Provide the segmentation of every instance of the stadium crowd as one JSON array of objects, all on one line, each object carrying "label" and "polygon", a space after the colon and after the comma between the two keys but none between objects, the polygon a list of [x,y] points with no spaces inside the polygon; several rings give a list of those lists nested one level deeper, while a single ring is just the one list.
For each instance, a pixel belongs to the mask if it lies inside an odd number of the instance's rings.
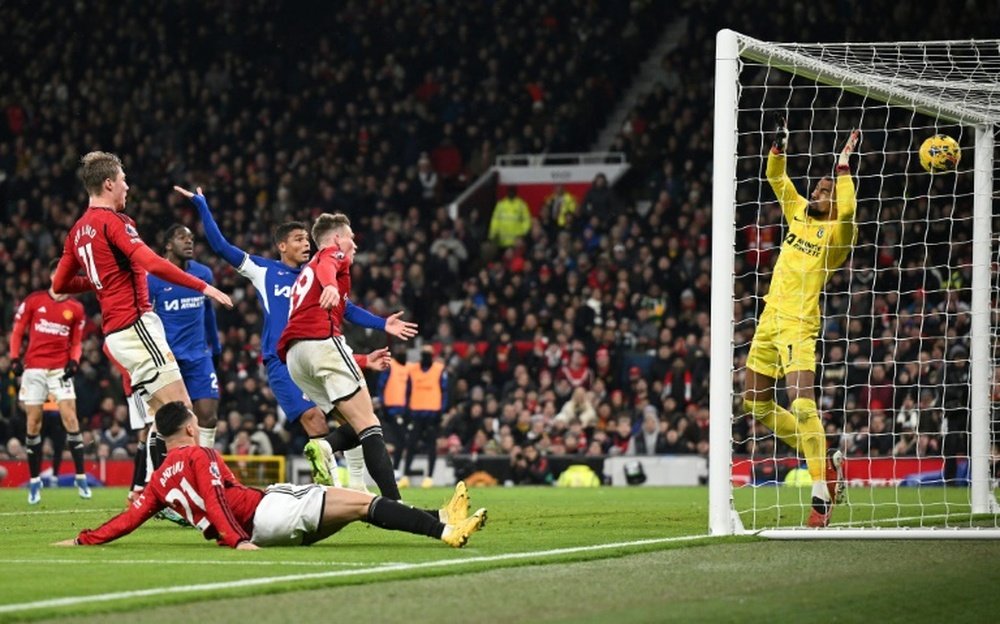
[{"label": "stadium crowd", "polygon": [[[14,3],[18,19],[0,22],[1,83],[0,156],[0,371],[9,371],[8,336],[15,306],[30,292],[48,287],[46,270],[85,199],[74,173],[81,152],[98,147],[121,154],[132,188],[128,210],[151,247],[171,222],[185,223],[196,233],[196,258],[214,269],[217,284],[237,305],[217,312],[223,348],[218,368],[222,395],[217,447],[230,452],[299,453],[305,440],[299,431],[285,431],[260,364],[260,314],[251,286],[211,253],[201,238],[197,214],[169,190],[174,183],[204,186],[223,232],[240,248],[273,257],[271,232],[279,222],[340,210],[352,219],[359,243],[352,300],[380,315],[403,309],[449,371],[451,394],[438,443],[441,452],[510,455],[522,482],[546,481],[523,464],[523,454],[596,456],[642,452],[707,454],[710,258],[711,103],[715,29],[738,21],[731,11],[712,12],[694,2],[673,10],[667,3],[495,2],[479,13],[453,3],[348,3],[322,16],[295,2],[199,2],[83,5],[57,2]],[[892,297],[923,256],[901,264],[893,229],[868,226],[853,261],[858,274],[878,264],[877,283],[836,299],[827,336],[840,335],[823,353],[821,408],[832,436],[854,453],[940,453],[940,407],[961,402],[945,374],[945,354],[959,362],[966,328],[959,313],[967,302],[967,274],[947,272],[933,288],[906,288]],[[596,184],[569,218],[542,210],[526,235],[509,247],[488,239],[490,214],[473,212],[451,221],[443,205],[503,154],[585,150],[666,22],[687,16],[690,28],[663,62],[663,79],[639,103],[614,145],[630,154],[633,169],[621,191]],[[88,320],[77,386],[79,414],[94,455],[118,457],[134,452],[119,378],[102,353],[96,302],[84,295]],[[895,38],[874,22],[849,32],[832,7],[816,5],[794,36]],[[15,378],[5,373],[0,381],[0,454],[21,454]],[[746,344],[759,307],[750,278],[740,285],[737,343]],[[384,335],[353,329],[347,339],[359,353],[385,345]],[[742,422],[740,450],[760,452],[751,421]],[[967,267],[965,260],[943,251],[942,267]],[[878,312],[845,320],[847,307]],[[757,261],[767,266],[774,249],[765,249]],[[858,220],[874,225],[875,214],[862,212]],[[745,237],[757,219],[739,226]],[[66,38],[64,23],[80,25]]]}]

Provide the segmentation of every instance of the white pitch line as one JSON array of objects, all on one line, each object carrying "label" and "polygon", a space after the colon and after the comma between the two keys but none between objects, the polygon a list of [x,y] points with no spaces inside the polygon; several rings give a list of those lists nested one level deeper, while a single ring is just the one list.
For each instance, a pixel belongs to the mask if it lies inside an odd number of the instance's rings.
[{"label": "white pitch line", "polygon": [[168,594],[225,590],[230,588],[258,586],[289,582],[369,575],[382,572],[415,570],[433,568],[459,566],[472,563],[483,563],[524,559],[534,560],[568,554],[625,548],[666,543],[709,539],[709,535],[689,535],[683,536],[650,539],[520,553],[441,560],[418,563],[403,563],[387,565],[372,569],[342,570],[245,579],[192,585],[157,587],[147,589],[58,598],[16,604],[0,605],[0,613],[13,613],[42,608],[70,606]]},{"label": "white pitch line", "polygon": [[117,508],[91,508],[71,509],[36,511],[0,512],[0,517],[17,516],[24,516],[28,517],[36,515],[57,515],[68,514],[97,513],[120,512],[125,510],[124,506]]},{"label": "white pitch line", "polygon": [[210,561],[188,560],[168,560],[149,559],[139,560],[131,559],[121,560],[55,559],[0,559],[0,565],[12,564],[53,564],[57,565],[68,564],[77,564],[90,565],[99,564],[103,566],[112,565],[127,565],[142,564],[165,565],[196,565],[200,567],[208,565],[232,566],[322,566],[331,567],[336,566],[369,567],[388,565],[381,563],[326,561],[246,561],[240,560]]}]

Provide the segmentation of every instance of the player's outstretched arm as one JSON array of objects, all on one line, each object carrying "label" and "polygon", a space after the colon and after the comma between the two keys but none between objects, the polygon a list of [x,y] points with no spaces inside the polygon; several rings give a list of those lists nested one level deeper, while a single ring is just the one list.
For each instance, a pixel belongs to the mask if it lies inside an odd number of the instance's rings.
[{"label": "player's outstretched arm", "polygon": [[196,188],[196,193],[178,186],[174,186],[174,190],[189,199],[198,211],[204,227],[206,239],[213,251],[234,267],[239,268],[243,263],[248,254],[232,244],[224,237],[214,219],[200,186]]},{"label": "player's outstretched arm", "polygon": [[385,319],[385,332],[405,341],[417,335],[418,331],[418,326],[416,323],[405,321],[400,318],[404,313],[402,310],[391,315]]},{"label": "player's outstretched arm", "polygon": [[[835,197],[837,212],[837,220],[843,223],[853,223],[857,205],[856,190],[850,168],[850,157],[855,151],[859,142],[860,134],[859,130],[853,130],[847,140],[839,155],[836,168]],[[851,232],[852,243],[854,236]]]},{"label": "player's outstretched arm", "polygon": [[403,311],[395,313],[385,318],[376,315],[361,307],[354,304],[348,298],[345,308],[344,318],[353,324],[366,328],[379,330],[405,341],[417,335],[418,326],[414,323],[402,320]]},{"label": "player's outstretched arm", "polygon": [[786,220],[791,220],[795,211],[808,201],[799,195],[786,172],[786,151],[788,146],[789,136],[788,126],[784,116],[779,115],[775,119],[775,128],[772,134],[772,146],[767,156],[766,175],[767,179],[781,207]]}]

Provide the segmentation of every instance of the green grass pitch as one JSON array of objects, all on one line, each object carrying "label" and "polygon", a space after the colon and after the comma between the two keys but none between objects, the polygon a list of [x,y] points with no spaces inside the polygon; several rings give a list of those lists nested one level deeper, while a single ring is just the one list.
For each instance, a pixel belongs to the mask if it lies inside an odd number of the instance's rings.
[{"label": "green grass pitch", "polygon": [[[0,622],[51,619],[69,622],[323,622],[338,621],[417,622],[468,621],[505,622],[818,621],[992,621],[1000,608],[1000,543],[991,541],[769,541],[753,537],[707,538],[707,490],[703,488],[473,488],[472,507],[488,506],[490,522],[462,551],[429,539],[355,524],[331,539],[311,547],[239,552],[207,544],[196,531],[154,520],[120,541],[100,547],[56,548],[50,543],[73,536],[80,528],[94,527],[124,506],[124,490],[97,488],[91,501],[79,500],[73,488],[44,490],[41,505],[28,507],[25,489],[0,489]],[[917,518],[900,524],[930,524],[937,512],[961,513],[968,499],[960,490],[851,489],[849,506],[838,508],[833,522],[844,527],[888,513]],[[755,515],[746,511],[756,499],[756,521],[796,527],[804,508],[795,489],[762,488],[735,492],[746,525]],[[448,489],[404,490],[407,503],[436,507],[450,497]]]}]

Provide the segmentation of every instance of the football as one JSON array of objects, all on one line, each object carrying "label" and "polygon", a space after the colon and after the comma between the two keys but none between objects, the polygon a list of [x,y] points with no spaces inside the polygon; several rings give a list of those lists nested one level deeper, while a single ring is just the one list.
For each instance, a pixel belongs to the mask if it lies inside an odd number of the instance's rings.
[{"label": "football", "polygon": [[951,137],[943,134],[936,134],[926,139],[919,148],[919,158],[921,166],[928,172],[933,173],[952,171],[956,169],[960,161],[961,155],[961,149],[957,141]]}]

